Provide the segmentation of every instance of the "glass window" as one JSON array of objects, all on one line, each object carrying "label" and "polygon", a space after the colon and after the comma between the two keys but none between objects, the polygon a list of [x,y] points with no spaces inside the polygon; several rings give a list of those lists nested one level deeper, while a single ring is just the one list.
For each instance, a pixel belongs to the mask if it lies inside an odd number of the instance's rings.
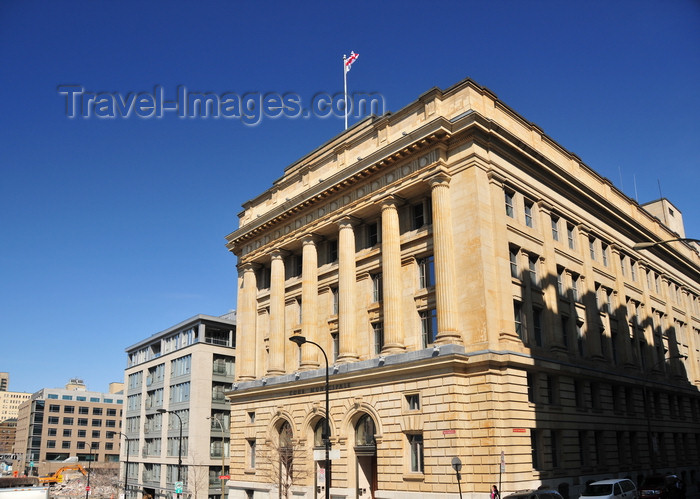
[{"label": "glass window", "polygon": [[506,215],[509,217],[513,218],[514,216],[514,207],[513,198],[514,194],[510,191],[506,190],[505,193],[505,203]]},{"label": "glass window", "polygon": [[529,255],[528,260],[528,270],[530,277],[530,281],[533,287],[539,287],[537,267],[538,261],[538,255]]},{"label": "glass window", "polygon": [[519,274],[518,263],[518,249],[514,247],[509,247],[509,257],[511,277],[518,279],[520,278]]},{"label": "glass window", "polygon": [[408,410],[415,411],[420,410],[420,399],[419,394],[415,393],[413,394],[408,394],[405,396],[408,409]]},{"label": "glass window", "polygon": [[383,324],[381,321],[379,322],[372,323],[373,334],[374,344],[374,348],[375,354],[380,354],[382,349],[384,345],[384,337]]},{"label": "glass window", "polygon": [[382,291],[383,293],[382,284],[382,273],[377,273],[372,275],[373,295],[373,302],[380,302],[382,299]]},{"label": "glass window", "polygon": [[373,419],[367,414],[363,414],[358,421],[355,427],[355,445],[363,447],[372,446],[376,446],[375,437],[374,438],[376,431]]},{"label": "glass window", "polygon": [[524,208],[525,222],[528,227],[533,227],[533,203],[530,201],[526,200],[524,206]]},{"label": "glass window", "polygon": [[559,218],[552,214],[551,219],[551,224],[552,236],[553,240],[558,241],[559,241]]},{"label": "glass window", "polygon": [[435,342],[437,331],[437,318],[436,309],[432,308],[425,311],[420,312],[422,335],[422,348],[426,348]]},{"label": "glass window", "polygon": [[410,472],[420,473],[424,473],[423,454],[423,438],[422,434],[410,434],[407,435],[410,448],[410,459],[411,463],[410,468]]},{"label": "glass window", "polygon": [[435,277],[434,258],[432,255],[418,260],[419,270],[419,287],[422,289],[428,288],[435,285]]},{"label": "glass window", "polygon": [[524,340],[523,321],[523,317],[522,304],[518,301],[513,301],[514,316],[515,334],[522,340]]},{"label": "glass window", "polygon": [[576,248],[575,241],[574,230],[574,226],[570,224],[567,224],[567,236],[568,244],[569,248],[573,250],[574,249]]}]

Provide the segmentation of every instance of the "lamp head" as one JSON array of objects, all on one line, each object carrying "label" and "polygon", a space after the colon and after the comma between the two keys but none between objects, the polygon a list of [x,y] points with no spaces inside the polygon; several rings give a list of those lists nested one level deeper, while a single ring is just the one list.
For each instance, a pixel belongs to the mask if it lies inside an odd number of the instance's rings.
[{"label": "lamp head", "polygon": [[632,250],[637,250],[646,249],[657,245],[659,243],[653,242],[640,242],[642,243],[637,243],[633,245]]},{"label": "lamp head", "polygon": [[161,408],[159,409],[157,409],[156,412],[161,413],[165,413],[169,412],[165,409]]},{"label": "lamp head", "polygon": [[296,344],[300,346],[304,344],[307,341],[305,337],[300,335],[296,335],[291,337],[290,336],[289,340]]}]

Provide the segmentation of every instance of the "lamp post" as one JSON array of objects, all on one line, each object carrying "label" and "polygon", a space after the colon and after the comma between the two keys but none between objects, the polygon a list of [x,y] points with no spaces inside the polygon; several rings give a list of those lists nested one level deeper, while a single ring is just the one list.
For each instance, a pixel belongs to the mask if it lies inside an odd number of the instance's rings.
[{"label": "lamp post", "polygon": [[222,452],[221,475],[221,489],[222,499],[225,499],[226,496],[225,491],[225,480],[223,477],[225,474],[225,434],[223,426],[221,422],[218,418],[218,413],[213,417],[207,417],[207,419],[214,421],[218,424],[221,430],[222,434],[222,447],[221,452]]},{"label": "lamp post", "polygon": [[326,367],[325,374],[325,416],[324,433],[323,437],[325,449],[325,495],[326,499],[330,499],[330,491],[331,481],[330,470],[331,466],[330,455],[331,446],[330,439],[330,425],[329,420],[330,416],[329,407],[329,365],[328,358],[324,349],[319,344],[307,339],[304,336],[296,335],[289,338],[289,340],[296,344],[301,348],[302,344],[308,343],[312,344],[319,348],[324,358]]},{"label": "lamp post", "polygon": [[128,474],[129,456],[129,440],[126,435],[119,431],[114,431],[113,434],[118,434],[125,437],[126,445],[125,473],[124,482],[124,499],[127,499]]},{"label": "lamp post", "polygon": [[462,499],[461,480],[461,476],[460,472],[462,468],[462,463],[461,461],[458,457],[454,457],[451,462],[451,464],[456,473],[456,477],[458,485],[460,499]]},{"label": "lamp post", "polygon": [[[656,461],[652,435],[651,414],[651,407],[648,400],[648,394],[646,384],[643,384],[643,401],[645,408],[645,412],[647,419],[647,437],[650,456],[651,474],[655,474]],[[651,366],[650,371],[652,371],[658,366],[667,361],[678,359],[686,359],[687,355],[675,355],[668,358],[669,359],[664,358],[658,361]]]},{"label": "lamp post", "polygon": [[[181,418],[177,412],[173,411],[165,410],[167,409],[160,408],[156,411],[162,414],[167,413],[173,414],[178,417],[179,423],[179,433],[178,456],[177,481],[177,482],[181,482],[181,476],[182,454],[182,422]],[[180,497],[180,493],[178,493],[178,498]]]},{"label": "lamp post", "polygon": [[91,464],[93,459],[92,454],[93,447],[93,443],[91,441],[89,451],[89,459],[88,464],[87,477],[86,494],[85,498],[88,499],[90,491],[90,484],[91,468]]},{"label": "lamp post", "polygon": [[646,249],[659,245],[671,242],[681,241],[682,242],[693,242],[700,243],[700,239],[686,238],[675,238],[673,239],[665,240],[653,242],[642,242],[634,244],[632,248],[633,250],[637,250]]}]

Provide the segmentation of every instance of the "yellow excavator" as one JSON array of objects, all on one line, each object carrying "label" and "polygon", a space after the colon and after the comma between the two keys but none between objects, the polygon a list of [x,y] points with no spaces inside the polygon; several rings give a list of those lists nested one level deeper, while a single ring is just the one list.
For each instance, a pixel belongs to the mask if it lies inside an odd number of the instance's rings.
[{"label": "yellow excavator", "polygon": [[50,485],[63,482],[63,474],[67,471],[77,471],[81,472],[85,476],[87,476],[87,472],[82,465],[78,464],[71,464],[73,465],[64,466],[55,471],[53,474],[47,476],[39,477],[40,484],[46,484]]}]

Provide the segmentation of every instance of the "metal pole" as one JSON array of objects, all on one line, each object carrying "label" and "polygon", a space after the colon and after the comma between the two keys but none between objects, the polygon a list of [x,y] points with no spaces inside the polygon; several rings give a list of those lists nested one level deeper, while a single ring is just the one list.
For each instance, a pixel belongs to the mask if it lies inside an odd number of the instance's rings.
[{"label": "metal pole", "polygon": [[[217,422],[222,433],[222,453],[221,474],[222,478],[225,474],[225,432],[223,426],[221,422],[218,418],[218,413],[212,418],[207,418]],[[221,478],[222,499],[225,499],[226,495],[225,494],[225,479]]]},{"label": "metal pole", "polygon": [[124,499],[127,499],[128,476],[129,454],[129,440],[127,436],[120,431],[112,432],[118,434],[125,437],[126,445],[125,471],[124,484]]},{"label": "metal pole", "polygon": [[331,467],[330,452],[331,448],[330,435],[330,422],[329,399],[329,392],[330,388],[329,381],[329,364],[327,355],[322,346],[315,342],[308,340],[302,336],[296,335],[288,338],[300,347],[305,343],[309,343],[314,345],[319,348],[324,358],[326,367],[325,378],[325,411],[326,409],[323,440],[324,438],[325,454],[325,498],[330,499],[331,477]]},{"label": "metal pole", "polygon": [[91,473],[92,451],[92,441],[90,447],[89,451],[88,472],[87,476],[86,495],[86,499],[88,499],[90,491],[90,477]]}]

